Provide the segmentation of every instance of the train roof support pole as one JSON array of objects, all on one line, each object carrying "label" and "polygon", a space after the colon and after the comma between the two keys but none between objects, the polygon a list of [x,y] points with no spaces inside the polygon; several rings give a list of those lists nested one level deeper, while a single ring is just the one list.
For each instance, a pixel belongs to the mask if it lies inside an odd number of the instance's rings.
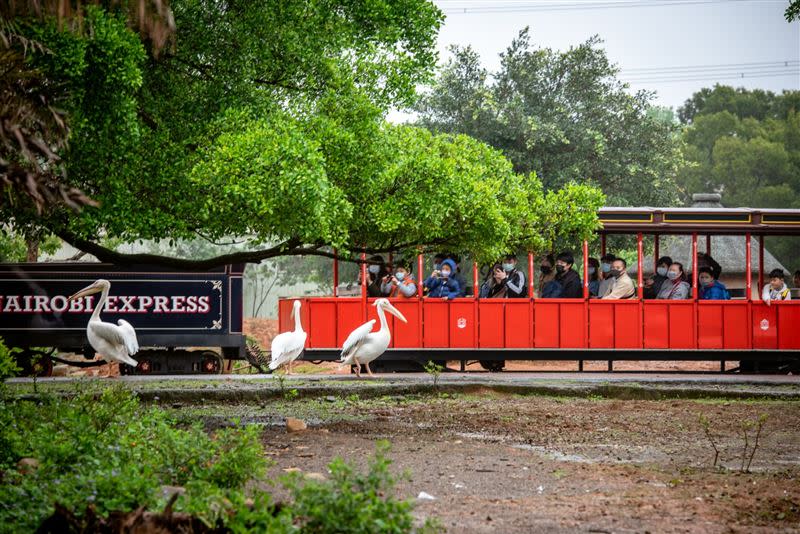
[{"label": "train roof support pole", "polygon": [[712,254],[712,239],[710,234],[706,234],[706,254],[709,256],[713,255]]},{"label": "train roof support pole", "polygon": [[528,297],[533,299],[534,293],[534,254],[530,251],[528,254]]},{"label": "train roof support pole", "polygon": [[643,297],[643,236],[640,231],[637,235],[637,286],[637,297],[642,300]]},{"label": "train roof support pole", "polygon": [[752,301],[752,263],[751,240],[751,234],[747,233],[745,237],[746,245],[746,298],[748,301]]},{"label": "train roof support pole", "polygon": [[338,252],[334,247],[333,252],[334,257],[333,262],[333,296],[338,298],[339,275]]},{"label": "train roof support pole", "polygon": [[362,261],[360,269],[361,275],[361,290],[362,308],[362,312],[363,320],[366,321],[367,315],[367,297],[368,275],[366,261],[366,253],[362,251],[361,256]]},{"label": "train roof support pole", "polygon": [[583,262],[583,298],[588,300],[589,296],[589,285],[588,262],[589,257],[588,246],[588,241],[584,239],[582,246]]},{"label": "train roof support pole", "polygon": [[757,292],[760,298],[761,292],[764,285],[764,235],[760,235],[758,239],[759,241],[759,251],[758,249],[759,256],[758,260],[759,262],[758,266],[759,274]]},{"label": "train roof support pole", "polygon": [[654,273],[657,272],[658,262],[660,254],[660,238],[659,234],[654,234],[654,248],[653,263],[653,267]]},{"label": "train roof support pole", "polygon": [[600,236],[600,249],[601,257],[606,255],[606,235],[607,234],[603,233]]},{"label": "train roof support pole", "polygon": [[692,234],[692,282],[691,280],[692,288],[692,298],[696,300],[698,296],[697,282],[698,276],[698,269],[697,265],[698,257],[698,249],[697,234],[696,232]]},{"label": "train roof support pole", "polygon": [[479,295],[479,278],[478,265],[477,260],[473,259],[473,267],[472,271],[473,285],[473,297],[477,299]]}]

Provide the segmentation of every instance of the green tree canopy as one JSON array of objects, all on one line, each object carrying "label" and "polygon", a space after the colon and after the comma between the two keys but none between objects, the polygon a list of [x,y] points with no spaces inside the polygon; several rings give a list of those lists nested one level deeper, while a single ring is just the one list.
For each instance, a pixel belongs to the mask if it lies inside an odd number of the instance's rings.
[{"label": "green tree canopy", "polygon": [[[495,256],[513,247],[542,248],[546,228],[559,228],[580,238],[591,234],[603,196],[591,187],[572,185],[546,196],[535,175],[523,179],[499,152],[467,136],[431,133],[423,129],[385,124],[386,109],[413,101],[415,85],[429,80],[435,63],[434,42],[442,14],[426,0],[381,0],[258,2],[186,0],[171,3],[176,22],[176,45],[154,58],[120,16],[90,7],[85,20],[90,32],[61,32],[56,21],[29,20],[25,28],[48,49],[32,56],[37,68],[64,87],[72,134],[63,156],[69,181],[99,203],[77,212],[59,208],[40,214],[22,197],[0,209],[14,227],[37,225],[101,259],[118,262],[152,262],[199,269],[232,261],[254,261],[287,254],[328,254],[329,246],[339,247],[344,255],[395,250],[414,245],[473,251],[477,256]],[[122,255],[100,245],[100,237],[125,240],[248,237],[251,249],[198,262],[155,255]]]},{"label": "green tree canopy", "polygon": [[617,78],[618,69],[610,63],[597,37],[563,52],[534,46],[525,28],[502,55],[499,72],[491,73],[482,67],[477,53],[469,47],[452,47],[453,57],[444,67],[430,91],[419,103],[420,123],[434,131],[467,134],[481,140],[502,151],[513,163],[516,171],[525,174],[536,171],[547,189],[556,188],[572,181],[600,186],[613,205],[669,205],[676,199],[673,178],[682,162],[677,125],[650,112],[651,93],[640,91],[632,96]]}]

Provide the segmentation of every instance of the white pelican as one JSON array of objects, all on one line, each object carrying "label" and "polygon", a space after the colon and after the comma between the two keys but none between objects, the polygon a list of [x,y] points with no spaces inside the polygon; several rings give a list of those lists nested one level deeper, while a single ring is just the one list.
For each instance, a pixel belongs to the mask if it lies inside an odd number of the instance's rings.
[{"label": "white pelican", "polygon": [[307,337],[307,333],[303,331],[300,316],[301,301],[294,300],[291,315],[294,319],[295,323],[295,327],[294,331],[282,333],[274,337],[271,344],[271,361],[269,365],[270,370],[275,370],[284,364],[288,364],[288,373],[291,373],[291,364],[303,351]]},{"label": "white pelican", "polygon": [[349,365],[356,365],[356,375],[360,378],[360,365],[365,364],[369,375],[373,376],[368,364],[384,353],[389,345],[391,337],[384,311],[388,311],[407,324],[406,318],[385,298],[378,298],[373,305],[376,306],[381,325],[380,329],[376,332],[371,332],[376,320],[371,320],[354,330],[345,341],[342,350],[340,360],[340,368]]},{"label": "white pelican", "polygon": [[87,336],[90,344],[102,357],[108,363],[114,361],[127,364],[136,367],[139,363],[130,356],[138,352],[139,347],[135,331],[131,324],[121,318],[116,325],[101,321],[99,315],[105,304],[110,290],[110,281],[100,279],[69,297],[68,302],[94,293],[103,292],[87,325]]}]

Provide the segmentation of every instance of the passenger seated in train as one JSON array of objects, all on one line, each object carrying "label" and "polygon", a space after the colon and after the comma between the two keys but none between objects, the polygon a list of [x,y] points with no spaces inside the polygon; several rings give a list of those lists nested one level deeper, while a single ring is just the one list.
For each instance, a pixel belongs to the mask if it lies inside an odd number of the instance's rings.
[{"label": "passenger seated in train", "polygon": [[613,289],[614,283],[616,282],[616,278],[610,274],[612,268],[612,264],[616,258],[613,254],[606,253],[601,258],[601,278],[598,290],[597,297],[602,298],[610,293]]},{"label": "passenger seated in train", "polygon": [[506,298],[527,298],[528,292],[525,275],[521,270],[517,269],[517,260],[514,254],[509,254],[505,256],[502,266],[505,276],[505,284],[507,289],[506,294]]},{"label": "passenger seated in train", "polygon": [[717,280],[720,278],[722,271],[720,264],[714,260],[711,256],[705,253],[698,252],[697,256],[698,260],[698,274],[699,272],[699,268],[706,266],[711,268],[715,279]]},{"label": "passenger seated in train", "polygon": [[656,299],[664,282],[668,280],[667,275],[670,266],[673,262],[671,258],[667,256],[659,257],[656,267],[656,271],[653,276],[646,279],[645,282],[645,286],[643,289],[643,297],[646,299]]},{"label": "passenger seated in train", "polygon": [[689,299],[691,294],[691,287],[686,281],[686,276],[683,265],[679,262],[673,262],[670,266],[667,275],[667,281],[663,283],[656,299],[675,300]]},{"label": "passenger seated in train", "polygon": [[786,285],[784,280],[785,276],[782,269],[775,269],[770,272],[770,282],[763,287],[762,296],[762,300],[768,305],[774,300],[791,300],[791,294],[790,290]]},{"label": "passenger seated in train", "polygon": [[600,267],[600,263],[598,259],[591,257],[588,260],[588,278],[589,282],[588,284],[590,297],[597,297],[600,283],[599,273]]},{"label": "passenger seated in train", "polygon": [[540,263],[539,298],[556,298],[560,297],[562,289],[561,285],[557,281],[554,266],[556,261],[551,253],[543,257]]},{"label": "passenger seated in train", "polygon": [[395,268],[394,275],[386,275],[382,280],[381,288],[383,296],[392,297],[397,297],[399,296],[408,298],[416,296],[417,291],[417,287],[412,275],[410,265],[399,262]]},{"label": "passenger seated in train", "polygon": [[382,256],[378,255],[374,255],[369,258],[370,263],[368,264],[367,271],[368,280],[367,283],[367,293],[370,298],[377,298],[383,296],[381,288],[381,281],[389,272],[384,260]]},{"label": "passenger seated in train", "polygon": [[730,295],[725,285],[714,278],[713,271],[709,266],[704,266],[699,268],[698,275],[698,282],[700,286],[698,296],[699,300],[730,300]]},{"label": "passenger seated in train", "polygon": [[627,273],[627,264],[625,260],[621,258],[617,258],[613,261],[611,270],[608,274],[615,279],[611,291],[606,295],[600,298],[612,300],[621,299],[630,299],[636,297],[636,290],[633,282]]},{"label": "passenger seated in train", "polygon": [[451,259],[454,263],[456,265],[456,269],[453,275],[451,275],[459,284],[460,292],[458,297],[465,297],[466,295],[467,284],[465,279],[461,273],[461,258],[455,254],[451,253],[446,255],[446,259]]},{"label": "passenger seated in train", "polygon": [[799,269],[794,272],[793,279],[793,284],[795,288],[800,288],[800,269]]},{"label": "passenger seated in train", "polygon": [[452,275],[456,270],[456,264],[450,259],[443,259],[439,270],[434,270],[429,278],[425,280],[423,285],[428,289],[428,297],[450,299],[457,298],[460,293],[460,289],[457,281]]},{"label": "passenger seated in train", "polygon": [[556,259],[556,278],[558,282],[562,287],[561,298],[582,298],[583,294],[582,288],[581,277],[573,270],[574,259],[571,253],[565,251],[559,254]]},{"label": "passenger seated in train", "polygon": [[505,298],[507,291],[506,280],[507,282],[507,277],[500,263],[495,263],[491,268],[480,290],[480,298]]}]

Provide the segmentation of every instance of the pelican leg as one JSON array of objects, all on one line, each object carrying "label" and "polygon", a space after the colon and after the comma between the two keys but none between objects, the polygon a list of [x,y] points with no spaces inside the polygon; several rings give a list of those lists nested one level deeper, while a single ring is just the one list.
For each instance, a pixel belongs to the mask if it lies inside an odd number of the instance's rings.
[{"label": "pelican leg", "polygon": [[366,363],[366,369],[370,377],[374,377],[374,376],[370,368],[369,363]]},{"label": "pelican leg", "polygon": [[358,361],[357,358],[354,357],[355,366],[355,370],[357,378],[359,378],[362,376],[360,375],[361,369],[361,365]]},{"label": "pelican leg", "polygon": [[287,367],[287,373],[285,374],[290,375],[292,372],[292,361],[289,361]]}]

